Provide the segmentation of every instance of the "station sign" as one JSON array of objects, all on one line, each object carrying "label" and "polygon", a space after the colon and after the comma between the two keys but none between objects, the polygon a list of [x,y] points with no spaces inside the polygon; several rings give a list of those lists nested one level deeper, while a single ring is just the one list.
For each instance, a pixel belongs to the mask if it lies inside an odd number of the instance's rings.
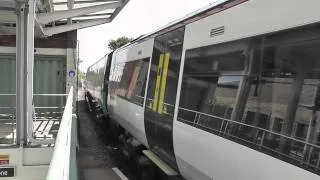
[{"label": "station sign", "polygon": [[15,175],[15,168],[13,167],[1,167],[0,165],[0,177],[14,177]]},{"label": "station sign", "polygon": [[70,75],[68,76],[72,78],[76,76],[76,72],[73,70],[71,70],[67,73]]}]

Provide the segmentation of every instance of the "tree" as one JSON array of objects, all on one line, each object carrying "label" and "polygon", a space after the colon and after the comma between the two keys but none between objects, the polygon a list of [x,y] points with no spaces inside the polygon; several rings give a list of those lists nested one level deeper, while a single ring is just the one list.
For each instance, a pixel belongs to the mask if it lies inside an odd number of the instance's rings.
[{"label": "tree", "polygon": [[85,80],[86,79],[86,75],[84,71],[83,73],[80,69],[78,72],[78,76],[79,80]]},{"label": "tree", "polygon": [[117,49],[133,40],[133,38],[129,38],[125,36],[118,38],[115,40],[109,40],[108,47],[111,51],[112,49],[112,51]]}]

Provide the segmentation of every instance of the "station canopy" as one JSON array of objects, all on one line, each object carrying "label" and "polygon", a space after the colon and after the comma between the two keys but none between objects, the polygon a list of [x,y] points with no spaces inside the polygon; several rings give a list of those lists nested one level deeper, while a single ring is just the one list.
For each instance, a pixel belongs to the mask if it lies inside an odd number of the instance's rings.
[{"label": "station canopy", "polygon": [[129,0],[0,0],[0,35],[14,35],[16,31],[17,12],[19,9],[21,4],[26,4],[35,3],[35,14],[36,12],[35,20],[36,36],[49,36],[60,33],[84,28],[111,22],[119,13]]}]

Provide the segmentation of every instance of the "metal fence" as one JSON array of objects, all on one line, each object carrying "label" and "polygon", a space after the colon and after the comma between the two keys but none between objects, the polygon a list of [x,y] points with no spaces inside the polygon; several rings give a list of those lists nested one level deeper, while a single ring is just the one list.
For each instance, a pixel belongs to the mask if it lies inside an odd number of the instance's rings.
[{"label": "metal fence", "polygon": [[[53,144],[58,132],[66,100],[67,94],[34,94],[33,121],[28,121],[29,125],[28,132],[28,136],[31,144]],[[16,129],[17,125],[16,118],[16,109],[15,104],[9,103],[8,107],[0,106],[0,146],[11,145],[16,145]],[[7,99],[7,101],[15,101],[16,94],[0,94],[0,99]],[[42,99],[45,99],[51,102],[46,104],[46,106],[43,106]]]},{"label": "metal fence", "polygon": [[68,97],[63,114],[58,134],[56,140],[54,151],[47,176],[47,180],[76,180],[77,178],[76,152],[77,140],[77,130],[76,117],[73,113],[73,88],[71,88]]},{"label": "metal fence", "polygon": [[[178,121],[180,121],[190,125],[207,131],[217,135],[222,136],[229,139],[276,157],[304,167],[313,171],[320,172],[320,146],[309,142],[306,140],[302,140],[282,134],[268,130],[263,128],[240,122],[196,111],[184,108],[179,107],[179,112],[184,113],[188,116],[193,118],[184,118],[178,117]],[[285,147],[289,153],[283,153],[281,146]]]},{"label": "metal fence", "polygon": [[[16,108],[10,103],[8,103],[8,106],[1,106],[0,109],[0,145],[11,145],[16,143]],[[8,101],[12,102],[15,97],[15,94],[0,94],[0,99],[8,102]]]},{"label": "metal fence", "polygon": [[[34,112],[32,126],[33,126],[32,131],[32,138],[38,140],[42,140],[44,141],[49,140],[48,143],[50,143],[49,141],[53,142],[57,135],[60,125],[63,112],[65,107],[64,106],[65,100],[68,95],[69,94],[34,94],[34,109],[33,107]],[[41,99],[45,99],[52,102],[51,104],[46,102],[47,106],[42,106],[45,104],[39,103],[40,98]]]}]

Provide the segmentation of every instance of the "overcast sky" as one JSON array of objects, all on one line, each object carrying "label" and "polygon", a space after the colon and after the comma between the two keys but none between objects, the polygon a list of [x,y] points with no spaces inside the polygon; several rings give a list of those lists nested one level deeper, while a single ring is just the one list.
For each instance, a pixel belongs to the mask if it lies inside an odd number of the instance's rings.
[{"label": "overcast sky", "polygon": [[80,54],[80,59],[84,61],[80,66],[81,71],[85,69],[109,52],[107,46],[109,39],[115,39],[122,36],[126,36],[135,38],[139,36],[153,31],[167,24],[172,21],[183,17],[183,16],[208,5],[217,0],[130,0],[129,2],[119,15],[111,23],[98,26],[81,30],[78,31],[79,48]]}]

